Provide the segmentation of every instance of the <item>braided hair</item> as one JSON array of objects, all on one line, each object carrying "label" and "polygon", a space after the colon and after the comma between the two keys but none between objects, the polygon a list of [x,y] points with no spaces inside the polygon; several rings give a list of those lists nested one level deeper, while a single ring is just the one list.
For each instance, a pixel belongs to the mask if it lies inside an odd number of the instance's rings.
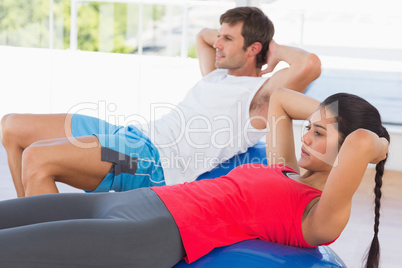
[{"label": "braided hair", "polygon": [[[338,129],[340,136],[339,144],[341,145],[347,136],[354,131],[360,128],[366,129],[376,133],[379,137],[383,137],[390,141],[390,136],[386,129],[382,124],[381,117],[377,109],[364,99],[355,95],[347,93],[338,93],[328,97],[328,98],[321,103],[321,107],[329,107],[335,116],[337,117]],[[374,232],[374,236],[372,240],[371,245],[366,256],[365,268],[376,268],[379,266],[380,252],[380,247],[378,238],[380,210],[381,204],[380,200],[382,195],[381,191],[382,183],[382,179],[384,172],[384,166],[387,158],[378,163],[376,166],[375,185],[374,191],[375,195],[375,205]]]},{"label": "braided hair", "polygon": [[[381,190],[383,173],[384,173],[384,167],[386,159],[381,161],[376,165],[375,186],[374,190],[375,196],[375,215],[374,232],[374,236],[372,240],[371,245],[367,253],[366,258],[366,268],[377,268],[379,265],[380,252],[380,248],[378,236],[379,228],[379,222],[381,202],[380,201],[382,194]],[[389,141],[390,139],[387,129],[383,128],[383,132],[379,136],[384,137]]]}]

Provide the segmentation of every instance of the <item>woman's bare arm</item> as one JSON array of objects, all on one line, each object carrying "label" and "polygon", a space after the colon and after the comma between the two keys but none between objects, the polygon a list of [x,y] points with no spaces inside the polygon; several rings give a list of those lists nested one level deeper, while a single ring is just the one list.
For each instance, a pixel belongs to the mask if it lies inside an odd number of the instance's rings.
[{"label": "woman's bare arm", "polygon": [[346,226],[350,216],[352,198],[362,180],[364,174],[369,163],[377,163],[385,158],[388,151],[388,141],[384,138],[380,138],[373,132],[363,129],[358,129],[347,136],[343,144],[340,149],[337,159],[329,175],[319,202],[304,221],[303,231],[306,241],[311,244],[318,244],[331,241],[337,238]]},{"label": "woman's bare arm", "polygon": [[293,120],[305,120],[319,107],[319,101],[296,91],[281,88],[274,91],[270,99],[267,121],[267,134],[266,138],[267,154],[267,158],[271,160],[271,164],[284,164],[299,172],[299,169],[295,153],[293,130]]}]

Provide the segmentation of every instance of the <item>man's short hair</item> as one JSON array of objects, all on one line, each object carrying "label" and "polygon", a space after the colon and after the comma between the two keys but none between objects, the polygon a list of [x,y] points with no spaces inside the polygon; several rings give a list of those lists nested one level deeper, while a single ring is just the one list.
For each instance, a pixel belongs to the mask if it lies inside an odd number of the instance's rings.
[{"label": "man's short hair", "polygon": [[266,56],[268,51],[269,44],[273,37],[274,33],[274,26],[272,22],[259,8],[255,7],[239,7],[227,10],[220,18],[220,24],[227,23],[232,26],[240,22],[243,22],[242,32],[241,33],[244,39],[244,44],[243,49],[246,50],[249,46],[255,42],[259,42],[262,44],[262,48],[260,52],[256,58],[256,67],[261,68],[265,64],[267,60]]}]

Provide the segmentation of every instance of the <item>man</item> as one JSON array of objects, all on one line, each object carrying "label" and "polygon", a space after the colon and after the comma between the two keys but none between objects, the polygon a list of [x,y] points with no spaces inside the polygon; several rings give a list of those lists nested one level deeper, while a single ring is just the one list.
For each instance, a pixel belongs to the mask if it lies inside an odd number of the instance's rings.
[{"label": "man", "polygon": [[[18,197],[58,192],[55,182],[59,181],[80,189],[99,192],[112,190],[123,191],[135,188],[178,183],[195,180],[199,175],[211,169],[216,165],[255,144],[265,133],[267,118],[269,97],[272,91],[279,87],[285,87],[301,92],[320,75],[321,68],[320,61],[316,55],[296,48],[280,45],[273,40],[274,28],[272,23],[260,9],[252,7],[242,7],[229,10],[221,16],[221,26],[219,31],[207,29],[202,30],[197,37],[197,51],[201,70],[203,77],[187,94],[183,101],[172,111],[149,125],[141,125],[124,127],[111,125],[99,119],[75,114],[28,115],[10,114],[2,118],[2,141],[7,151],[9,165]],[[288,63],[289,67],[277,71],[269,78],[265,78],[260,75],[272,72],[280,60]],[[267,63],[267,69],[261,69]]]}]

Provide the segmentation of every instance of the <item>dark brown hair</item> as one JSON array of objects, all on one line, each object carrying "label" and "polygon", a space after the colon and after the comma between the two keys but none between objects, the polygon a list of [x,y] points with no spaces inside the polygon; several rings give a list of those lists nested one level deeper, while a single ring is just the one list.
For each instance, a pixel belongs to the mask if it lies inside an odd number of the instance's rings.
[{"label": "dark brown hair", "polygon": [[[330,96],[320,104],[323,107],[329,107],[329,108],[337,118],[338,126],[338,130],[340,134],[340,143],[341,145],[346,137],[355,130],[361,128],[369,130],[375,133],[380,137],[383,137],[390,141],[390,136],[386,129],[382,124],[381,118],[380,114],[376,108],[364,99],[355,95],[346,93],[339,93]],[[380,250],[378,235],[379,228],[380,206],[382,180],[386,158],[376,165],[375,186],[374,190],[375,196],[375,208],[374,231],[374,236],[366,257],[366,263],[365,267],[370,268],[376,268],[379,266]]]},{"label": "dark brown hair", "polygon": [[256,58],[256,67],[260,68],[266,63],[267,59],[267,55],[269,44],[273,37],[274,33],[274,26],[270,19],[257,7],[238,7],[229,10],[222,14],[220,18],[220,23],[227,23],[232,26],[240,22],[243,22],[242,31],[242,35],[244,38],[244,44],[243,49],[245,50],[252,44],[256,42],[261,42],[262,48]]}]

